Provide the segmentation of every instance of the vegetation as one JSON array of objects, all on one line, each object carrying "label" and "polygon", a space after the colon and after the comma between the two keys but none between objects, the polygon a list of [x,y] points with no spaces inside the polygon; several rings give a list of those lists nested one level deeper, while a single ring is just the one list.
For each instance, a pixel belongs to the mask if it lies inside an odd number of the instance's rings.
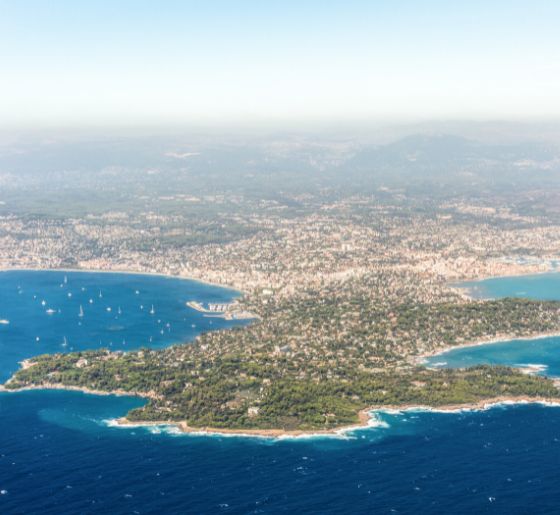
[{"label": "vegetation", "polygon": [[[32,360],[33,366],[19,370],[6,386],[13,389],[33,385],[65,385],[107,391],[128,392],[147,396],[147,404],[127,414],[130,420],[187,420],[192,427],[243,428],[325,429],[356,422],[359,410],[375,405],[421,404],[435,406],[470,403],[498,396],[560,397],[560,393],[551,380],[527,375],[509,368],[481,366],[465,370],[431,370],[412,364],[419,350],[461,343],[466,339],[503,333],[526,334],[559,328],[559,303],[505,299],[498,301],[457,304],[411,305],[407,303],[392,307],[390,313],[357,302],[352,310],[340,303],[310,303],[306,309],[281,311],[277,305],[264,321],[244,328],[204,334],[193,345],[180,345],[157,351],[147,349],[126,353],[104,350],[40,356]],[[345,326],[339,311],[354,313],[361,323],[350,325],[341,335],[337,328]],[[314,343],[312,334],[331,335]],[[294,338],[294,328],[299,328],[300,339]],[[306,322],[307,334],[300,326]]]}]

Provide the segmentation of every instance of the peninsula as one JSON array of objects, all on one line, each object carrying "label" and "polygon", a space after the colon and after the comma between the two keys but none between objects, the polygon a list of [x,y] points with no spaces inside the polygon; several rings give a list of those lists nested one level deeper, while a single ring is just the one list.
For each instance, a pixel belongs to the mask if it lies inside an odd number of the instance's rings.
[{"label": "peninsula", "polygon": [[[560,215],[546,188],[525,194],[495,187],[474,194],[469,182],[440,196],[431,190],[427,198],[423,186],[406,183],[408,190],[387,186],[351,191],[324,174],[315,179],[326,186],[319,189],[314,181],[270,198],[270,186],[255,182],[252,194],[211,195],[208,191],[193,203],[181,193],[165,195],[165,210],[155,192],[130,190],[132,210],[122,211],[108,199],[85,217],[61,202],[67,213],[30,215],[0,214],[0,268],[65,268],[158,273],[229,285],[244,293],[230,305],[204,305],[184,298],[183,310],[195,309],[207,316],[254,318],[247,326],[203,333],[193,342],[164,348],[117,352],[106,349],[32,357],[5,385],[5,389],[38,388],[75,388],[87,391],[129,393],[147,398],[144,406],[125,414],[130,423],[175,423],[187,430],[303,432],[331,431],[363,423],[359,415],[372,407],[419,405],[439,407],[471,404],[498,398],[557,399],[560,394],[554,380],[506,367],[478,367],[462,370],[430,370],[422,365],[422,357],[453,347],[501,339],[560,333],[560,306],[559,302],[516,299],[483,300],[470,298],[456,283],[492,276],[552,271],[560,251]],[[474,174],[487,161],[466,162]]]},{"label": "peninsula", "polygon": [[[364,299],[354,305],[362,321],[355,332],[347,331],[342,337],[333,330],[325,332],[333,336],[326,341],[314,342],[311,337],[302,345],[279,345],[288,335],[279,331],[283,327],[289,327],[291,338],[295,327],[302,331],[309,320],[321,320],[321,324],[337,324],[347,307],[334,299],[329,308],[311,312],[301,309],[263,314],[260,321],[246,327],[202,334],[193,344],[176,345],[163,350],[143,350],[123,353],[104,350],[39,356],[31,359],[4,385],[7,390],[35,388],[67,388],[87,391],[138,395],[147,398],[146,406],[128,412],[123,423],[174,423],[186,431],[228,431],[268,435],[328,432],[365,423],[363,414],[371,408],[419,405],[437,407],[470,405],[496,398],[506,399],[531,398],[539,401],[560,399],[560,391],[553,380],[505,367],[478,366],[463,370],[431,370],[416,364],[421,349],[453,346],[477,339],[482,335],[527,335],[560,330],[560,303],[511,299],[430,306],[392,306],[383,310]],[[289,313],[290,326],[282,324]],[[359,344],[358,337],[369,344]]]}]

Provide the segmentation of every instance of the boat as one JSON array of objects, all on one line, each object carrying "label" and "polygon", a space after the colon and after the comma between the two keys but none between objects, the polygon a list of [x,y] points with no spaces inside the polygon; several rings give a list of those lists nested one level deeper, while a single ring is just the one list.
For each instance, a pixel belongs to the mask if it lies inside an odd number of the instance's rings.
[{"label": "boat", "polygon": [[53,314],[57,312],[53,309],[47,309],[46,312],[48,315],[52,315]]},{"label": "boat", "polygon": [[122,314],[122,311],[119,305],[117,312],[119,315]]},{"label": "boat", "polygon": [[79,311],[79,315],[77,316],[82,317],[84,316],[84,313],[82,305],[80,305]]},{"label": "boat", "polygon": [[99,292],[99,298],[102,298],[103,296],[101,290]]},{"label": "boat", "polygon": [[42,300],[41,303],[42,306],[45,306],[46,305],[46,301],[44,300]]},{"label": "boat", "polygon": [[67,276],[65,274],[64,279],[64,284],[67,284],[68,282]]},{"label": "boat", "polygon": [[0,319],[0,325],[7,325],[11,322],[9,320],[5,319]]},{"label": "boat", "polygon": [[65,336],[63,339],[63,343],[61,345],[62,347],[66,347],[67,345],[67,340]]},{"label": "boat", "polygon": [[153,304],[151,306],[150,314],[153,315],[155,314],[155,310]]}]

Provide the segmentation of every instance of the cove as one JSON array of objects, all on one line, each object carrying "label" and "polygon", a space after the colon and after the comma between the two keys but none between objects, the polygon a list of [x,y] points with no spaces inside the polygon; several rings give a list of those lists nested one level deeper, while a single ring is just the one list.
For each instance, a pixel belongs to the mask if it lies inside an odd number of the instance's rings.
[{"label": "cove", "polygon": [[[531,339],[521,339],[457,348],[430,357],[425,360],[425,365],[433,367],[444,367],[463,368],[480,364],[501,365],[522,368],[531,373],[536,373],[549,376],[560,377],[560,336],[554,336]],[[475,298],[493,298],[518,297],[541,300],[560,300],[560,273],[553,273],[495,278],[474,282],[465,283],[460,286],[466,288]]]}]

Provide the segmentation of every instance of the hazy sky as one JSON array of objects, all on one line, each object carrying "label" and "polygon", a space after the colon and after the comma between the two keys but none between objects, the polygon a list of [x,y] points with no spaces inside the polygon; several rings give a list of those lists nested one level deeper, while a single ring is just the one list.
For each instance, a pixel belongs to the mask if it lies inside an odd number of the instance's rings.
[{"label": "hazy sky", "polygon": [[560,116],[560,1],[556,0],[208,0],[0,0],[0,125],[59,124],[116,124],[283,119],[351,119],[402,120],[434,118],[547,118]]}]

